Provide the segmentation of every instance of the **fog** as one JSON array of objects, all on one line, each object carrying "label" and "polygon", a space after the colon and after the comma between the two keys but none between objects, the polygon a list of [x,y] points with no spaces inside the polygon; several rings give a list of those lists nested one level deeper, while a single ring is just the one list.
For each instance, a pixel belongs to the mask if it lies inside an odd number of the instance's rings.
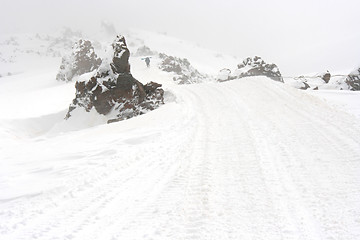
[{"label": "fog", "polygon": [[85,32],[97,31],[101,21],[105,20],[114,24],[120,33],[127,29],[135,28],[158,32],[165,32],[169,35],[194,42],[204,47],[243,58],[256,55],[263,57],[266,61],[276,63],[285,75],[296,75],[327,70],[334,71],[340,71],[354,68],[360,64],[360,39],[359,22],[360,0],[304,0],[300,1],[278,0],[269,1],[265,0],[251,1],[223,0],[189,0],[175,1],[171,0],[133,1],[110,0],[100,1],[82,0],[50,1],[46,0],[18,1],[1,0],[0,29],[0,34],[8,34],[24,32],[46,32],[53,31],[63,26],[69,26],[75,30],[79,29]]}]

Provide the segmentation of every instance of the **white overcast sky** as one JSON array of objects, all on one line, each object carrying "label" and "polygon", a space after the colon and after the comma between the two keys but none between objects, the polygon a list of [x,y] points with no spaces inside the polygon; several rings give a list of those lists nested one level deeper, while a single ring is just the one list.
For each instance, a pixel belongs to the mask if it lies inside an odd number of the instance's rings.
[{"label": "white overcast sky", "polygon": [[[1,11],[0,18],[0,34],[7,34],[15,32],[35,32],[48,31],[63,26],[67,26],[88,31],[93,28],[97,29],[103,19],[113,23],[121,34],[122,29],[135,28],[159,32],[166,32],[170,35],[195,42],[207,48],[242,57],[259,55],[269,62],[273,62],[279,65],[281,71],[286,75],[302,74],[327,70],[334,71],[350,69],[360,65],[360,0],[303,0],[299,1],[285,0],[258,0],[254,1],[224,0],[105,0],[98,1],[86,0],[19,0],[0,0]],[[231,68],[236,66],[227,66]]]}]

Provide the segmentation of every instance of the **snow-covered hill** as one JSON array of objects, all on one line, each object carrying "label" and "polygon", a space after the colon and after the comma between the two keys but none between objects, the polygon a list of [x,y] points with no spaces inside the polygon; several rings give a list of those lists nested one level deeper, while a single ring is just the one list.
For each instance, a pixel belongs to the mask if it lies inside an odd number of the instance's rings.
[{"label": "snow-covered hill", "polygon": [[[60,56],[39,68],[34,68],[12,76],[3,76],[0,80],[0,239],[12,240],[49,239],[103,240],[126,239],[360,239],[360,111],[356,104],[360,99],[359,92],[339,91],[302,91],[264,77],[247,77],[222,83],[208,79],[199,84],[179,85],[173,81],[174,73],[161,71],[157,66],[162,60],[154,55],[151,60],[151,67],[147,68],[141,56],[132,55],[130,59],[133,76],[143,83],[154,81],[161,83],[165,91],[165,104],[153,111],[128,120],[105,125],[101,116],[92,113],[83,115],[75,121],[63,120],[75,93],[74,82],[57,82],[55,78],[60,65]],[[217,73],[221,68],[238,64],[237,60],[224,55],[220,57],[212,51],[163,35],[138,31],[130,35],[128,43],[133,53],[144,44],[152,50],[188,60],[199,72],[210,75]],[[88,80],[91,73],[79,77]],[[13,64],[22,67],[21,62]]]}]

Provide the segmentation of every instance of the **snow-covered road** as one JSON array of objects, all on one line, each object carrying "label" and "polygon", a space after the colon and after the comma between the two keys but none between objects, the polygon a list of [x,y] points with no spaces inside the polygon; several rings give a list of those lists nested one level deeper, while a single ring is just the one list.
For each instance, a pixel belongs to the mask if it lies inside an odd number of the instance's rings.
[{"label": "snow-covered road", "polygon": [[183,86],[170,86],[167,93],[168,103],[156,111],[122,122],[75,131],[60,133],[54,131],[44,135],[28,137],[17,135],[17,139],[7,139],[1,142],[0,183],[0,239],[8,240],[51,239],[101,240],[128,239],[326,239],[360,239],[360,128],[359,119],[331,107],[316,97],[265,78],[248,78],[219,84],[212,83]]}]

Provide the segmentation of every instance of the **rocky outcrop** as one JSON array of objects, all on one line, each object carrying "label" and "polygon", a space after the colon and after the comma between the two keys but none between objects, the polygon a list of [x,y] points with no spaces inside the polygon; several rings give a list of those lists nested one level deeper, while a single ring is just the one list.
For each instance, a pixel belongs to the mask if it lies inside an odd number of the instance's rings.
[{"label": "rocky outcrop", "polygon": [[189,84],[202,82],[204,80],[205,76],[199,73],[195,68],[191,66],[190,62],[185,58],[181,59],[176,57],[165,55],[167,54],[160,53],[159,56],[162,60],[160,64],[159,65],[159,69],[163,71],[174,73],[175,75],[173,78],[174,81],[179,84]]},{"label": "rocky outcrop", "polygon": [[81,39],[74,44],[72,54],[62,58],[62,62],[58,73],[56,77],[57,80],[67,81],[71,81],[75,75],[77,76],[93,71],[99,67],[101,63],[101,59],[97,56],[92,45],[90,41]]},{"label": "rocky outcrop", "polygon": [[237,68],[233,74],[230,78],[231,79],[240,78],[250,76],[265,76],[271,78],[271,79],[276,81],[283,82],[283,79],[279,69],[276,64],[269,64],[262,60],[261,57],[256,56],[253,58],[249,57],[245,59],[242,63],[238,64]]},{"label": "rocky outcrop", "polygon": [[345,82],[348,84],[350,90],[356,91],[360,91],[360,66],[359,68],[350,73],[346,78]]},{"label": "rocky outcrop", "polygon": [[130,73],[130,66],[128,61],[130,53],[127,47],[124,36],[117,36],[110,49],[108,58],[104,59],[96,74],[89,81],[78,81],[75,86],[76,88],[76,96],[69,108],[66,119],[71,118],[73,112],[78,108],[83,108],[87,113],[94,109],[99,113],[108,117],[108,123],[127,119],[147,112],[155,109],[164,103],[163,98],[164,91],[160,88],[161,84],[151,82],[145,85],[136,80]]}]

